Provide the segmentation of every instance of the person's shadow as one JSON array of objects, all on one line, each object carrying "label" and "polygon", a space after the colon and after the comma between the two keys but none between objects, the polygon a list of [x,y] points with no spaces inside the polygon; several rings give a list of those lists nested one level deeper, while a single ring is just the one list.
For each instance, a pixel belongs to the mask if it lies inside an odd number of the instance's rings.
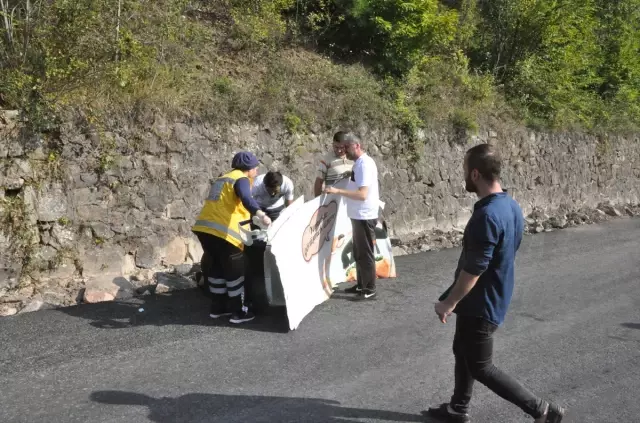
[{"label": "person's shadow", "polygon": [[621,326],[630,329],[640,329],[640,323],[622,323]]},{"label": "person's shadow", "polygon": [[155,398],[144,394],[121,391],[96,391],[89,396],[92,401],[103,404],[126,406],[142,406],[148,408],[148,419],[157,423],[189,423],[240,422],[275,422],[338,423],[352,422],[356,419],[365,419],[398,422],[420,422],[435,423],[435,420],[429,420],[426,416],[392,411],[342,407],[338,401],[314,398],[295,398],[287,397],[190,393],[176,398],[168,397]]},{"label": "person's shadow", "polygon": [[285,333],[289,331],[288,322],[286,312],[283,308],[273,308],[265,310],[252,321],[239,325],[230,324],[226,318],[213,319],[209,317],[210,298],[200,287],[160,294],[154,294],[129,298],[117,299],[113,301],[93,304],[83,304],[59,309],[59,311],[71,316],[88,320],[91,326],[101,329],[118,329],[122,330],[142,326],[189,325],[224,327],[235,329],[277,333]]}]

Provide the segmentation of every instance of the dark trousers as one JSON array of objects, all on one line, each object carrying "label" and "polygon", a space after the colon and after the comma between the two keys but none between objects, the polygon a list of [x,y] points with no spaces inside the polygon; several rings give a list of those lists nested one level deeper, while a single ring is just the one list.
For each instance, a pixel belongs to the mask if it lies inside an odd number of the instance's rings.
[{"label": "dark trousers", "polygon": [[206,233],[195,232],[207,257],[202,263],[202,272],[212,298],[212,305],[211,312],[215,314],[241,312],[243,307],[244,287],[244,256],[243,251],[223,239]]},{"label": "dark trousers", "polygon": [[453,349],[455,357],[455,388],[450,405],[456,411],[466,413],[468,411],[475,379],[501,397],[517,406],[533,418],[539,418],[544,413],[545,402],[537,397],[514,378],[506,374],[492,364],[493,342],[493,334],[499,327],[481,318],[457,316],[456,321],[456,330],[454,338]]},{"label": "dark trousers", "polygon": [[284,204],[281,206],[276,208],[270,209],[262,208],[262,209],[269,218],[273,221],[274,221],[278,218],[281,213],[285,208]]},{"label": "dark trousers", "polygon": [[375,227],[378,220],[361,220],[351,219],[352,227],[353,254],[356,264],[357,284],[365,293],[376,291],[376,274],[374,250],[375,238]]}]

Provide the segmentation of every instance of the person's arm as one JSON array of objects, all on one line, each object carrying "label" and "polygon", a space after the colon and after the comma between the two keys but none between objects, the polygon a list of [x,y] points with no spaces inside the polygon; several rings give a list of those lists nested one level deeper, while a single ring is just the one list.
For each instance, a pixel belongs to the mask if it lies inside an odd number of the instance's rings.
[{"label": "person's arm", "polygon": [[490,216],[485,215],[476,221],[469,223],[472,225],[469,229],[468,236],[465,240],[466,243],[465,260],[457,280],[448,296],[442,301],[436,304],[435,309],[442,322],[446,323],[447,316],[451,314],[457,305],[473,288],[482,274],[488,267],[492,259],[495,248],[499,241],[499,230],[498,226]]},{"label": "person's arm", "polygon": [[290,179],[286,179],[284,183],[285,187],[283,191],[284,196],[285,200],[285,204],[287,207],[291,205],[293,203],[294,199],[294,187],[293,183]]},{"label": "person's arm", "polygon": [[325,179],[327,174],[328,168],[327,162],[323,159],[319,163],[318,167],[317,176],[314,185],[314,194],[316,197],[321,195],[323,191],[322,191]]},{"label": "person's arm", "polygon": [[260,216],[265,213],[261,211],[260,207],[251,194],[251,188],[250,183],[248,178],[239,178],[234,185],[234,190],[236,194],[240,199],[245,208],[253,215],[258,215]]},{"label": "person's arm", "polygon": [[350,190],[342,189],[331,187],[326,189],[325,192],[331,194],[335,194],[339,195],[358,201],[363,201],[367,198],[368,192],[368,186],[363,186],[355,190]]},{"label": "person's arm", "polygon": [[376,173],[366,162],[354,169],[354,179],[358,186],[356,190],[351,190],[335,188],[331,187],[326,189],[324,192],[336,194],[349,198],[356,201],[365,201],[368,195],[369,188],[373,183],[377,183],[376,177]]},{"label": "person's arm", "polygon": [[317,197],[321,195],[322,193],[323,186],[324,182],[324,178],[318,176],[315,181],[314,186],[314,195]]}]

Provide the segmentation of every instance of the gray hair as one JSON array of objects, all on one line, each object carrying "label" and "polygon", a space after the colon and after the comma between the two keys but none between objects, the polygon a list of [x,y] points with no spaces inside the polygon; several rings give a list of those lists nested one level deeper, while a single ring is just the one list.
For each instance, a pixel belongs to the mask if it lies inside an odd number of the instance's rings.
[{"label": "gray hair", "polygon": [[336,133],[334,137],[334,140],[346,145],[358,144],[362,144],[362,142],[360,138],[354,133],[350,131],[348,132],[341,132],[343,131]]}]

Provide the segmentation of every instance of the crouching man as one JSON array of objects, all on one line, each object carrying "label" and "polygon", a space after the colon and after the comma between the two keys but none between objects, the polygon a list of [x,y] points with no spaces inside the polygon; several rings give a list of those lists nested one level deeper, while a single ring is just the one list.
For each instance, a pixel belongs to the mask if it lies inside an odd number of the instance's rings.
[{"label": "crouching man", "polygon": [[290,178],[276,171],[270,171],[265,174],[257,176],[254,182],[252,190],[252,195],[262,210],[272,221],[276,220],[284,209],[293,203],[294,197],[294,186]]}]

